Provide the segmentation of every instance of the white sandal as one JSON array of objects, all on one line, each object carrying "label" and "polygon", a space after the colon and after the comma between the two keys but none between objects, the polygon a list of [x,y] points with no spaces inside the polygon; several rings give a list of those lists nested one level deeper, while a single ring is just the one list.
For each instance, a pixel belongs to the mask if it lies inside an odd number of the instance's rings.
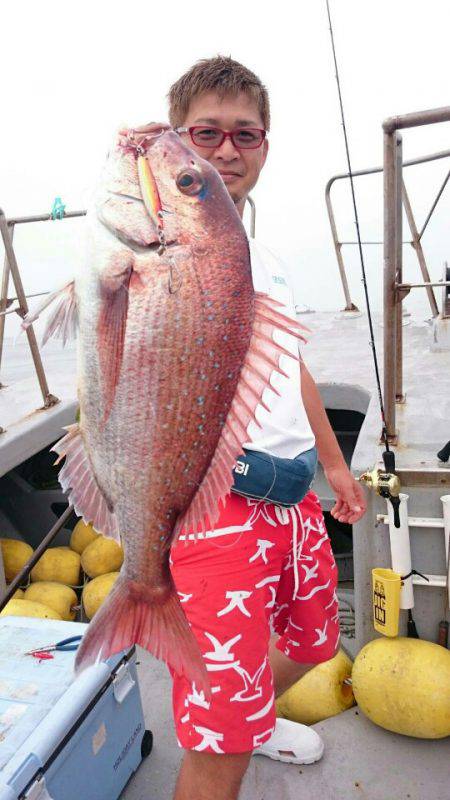
[{"label": "white sandal", "polygon": [[305,725],[281,718],[277,718],[275,730],[270,739],[253,752],[253,755],[264,755],[268,757],[285,763],[300,764],[310,764],[319,760],[323,756],[324,744],[320,737],[315,730]]}]

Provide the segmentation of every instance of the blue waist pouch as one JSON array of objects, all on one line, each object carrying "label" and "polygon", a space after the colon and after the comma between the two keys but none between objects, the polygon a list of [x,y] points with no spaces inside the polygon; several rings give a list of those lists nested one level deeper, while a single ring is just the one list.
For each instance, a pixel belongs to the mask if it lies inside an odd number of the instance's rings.
[{"label": "blue waist pouch", "polygon": [[286,507],[294,506],[302,500],[309,490],[315,477],[317,466],[317,449],[314,447],[292,459],[279,458],[259,451],[245,450],[244,455],[239,457],[233,471],[234,483],[232,487],[232,491],[241,495],[269,502]]}]

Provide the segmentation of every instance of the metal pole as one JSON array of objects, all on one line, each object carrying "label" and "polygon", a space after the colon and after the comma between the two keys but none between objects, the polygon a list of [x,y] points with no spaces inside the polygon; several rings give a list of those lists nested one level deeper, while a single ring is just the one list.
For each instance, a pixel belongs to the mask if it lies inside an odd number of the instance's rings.
[{"label": "metal pole", "polygon": [[338,235],[330,197],[330,191],[333,179],[327,183],[325,194],[327,208],[330,224],[334,246],[340,274],[346,305],[344,311],[357,311],[359,310],[355,304],[351,301],[344,263],[341,251],[341,243],[339,243]]},{"label": "metal pole", "polygon": [[[450,281],[441,280],[437,282],[421,283],[420,284],[402,283],[395,286],[396,290],[403,291],[407,293],[413,288],[427,288],[428,286],[437,287],[441,287],[450,286]],[[446,267],[448,262],[445,262]]]},{"label": "metal pole", "polygon": [[62,220],[54,220],[51,214],[47,213],[45,214],[11,218],[8,219],[8,224],[20,224],[38,222],[45,221],[58,222],[58,224],[63,220],[76,217],[86,216],[87,212],[86,210],[77,210],[79,211],[66,212],[65,210]]},{"label": "metal pole", "polygon": [[[4,339],[5,317],[4,313],[6,310],[8,297],[9,277],[10,273],[9,262],[5,251],[3,272],[2,279],[2,284],[0,294],[0,371],[1,369]],[[13,241],[14,231],[14,225],[10,223],[9,227],[10,233],[9,233],[11,242]],[[0,379],[0,390],[3,386]]]},{"label": "metal pole", "polygon": [[386,119],[383,123],[383,129],[385,133],[393,133],[400,129],[420,126],[448,121],[450,121],[450,106],[415,112]]},{"label": "metal pole", "polygon": [[[338,265],[346,301],[346,310],[357,310],[357,307],[351,303],[346,276],[345,267],[341,249],[344,244],[358,244],[358,242],[340,242],[338,236],[336,224],[331,199],[331,188],[335,181],[350,178],[349,173],[334,175],[326,184],[325,196],[327,208]],[[429,155],[403,162],[403,167],[412,166],[445,158],[450,157],[450,150],[445,150]],[[363,176],[378,173],[383,171],[383,167],[377,167],[353,172],[353,177]],[[433,212],[445,186],[446,180],[435,201],[428,217],[422,230],[421,235]],[[362,242],[362,244],[382,244],[382,242]],[[349,309],[349,302],[351,306]]]},{"label": "metal pole", "polygon": [[[403,251],[402,234],[403,209],[402,202],[402,137],[397,134],[396,143],[395,169],[396,217],[395,231],[396,241],[396,261],[395,270],[396,282],[402,282],[402,255]],[[401,293],[397,294],[394,289],[394,300],[396,304],[396,353],[395,398],[396,402],[404,402],[403,387],[403,326],[402,328],[403,297]]]},{"label": "metal pole", "polygon": [[[445,158],[450,157],[450,150],[444,150],[436,153],[405,161],[404,160],[403,167],[413,166],[438,160]],[[353,177],[357,177],[379,173],[383,171],[383,167],[381,166],[352,172]],[[349,178],[349,173],[343,173],[332,176],[328,182],[327,187],[332,185],[336,180],[347,179]]]},{"label": "metal pole", "polygon": [[387,434],[390,439],[395,439],[396,347],[396,308],[394,287],[397,247],[396,232],[396,172],[397,134],[385,133],[384,138],[384,286],[383,290],[384,298],[384,353],[384,406]]},{"label": "metal pole", "polygon": [[[420,238],[415,221],[409,198],[404,182],[403,183],[402,190],[403,198],[403,202],[406,214],[412,237],[412,246],[416,252],[423,279],[427,283],[431,282],[430,276],[427,267]],[[439,311],[432,286],[427,286],[426,288],[431,310],[433,317],[439,316]]]},{"label": "metal pole", "polygon": [[430,219],[438,203],[448,181],[450,177],[450,170],[446,176],[428,214],[425,221],[419,234],[419,239],[421,239],[424,233]]},{"label": "metal pole", "polygon": [[[0,208],[0,230],[3,240],[6,254],[20,307],[20,314],[24,316],[28,311],[28,307],[14,251],[9,233],[8,224],[2,210]],[[26,330],[27,336],[36,371],[44,401],[44,407],[47,408],[59,402],[57,397],[50,394],[45,375],[34,331],[31,324]]]}]

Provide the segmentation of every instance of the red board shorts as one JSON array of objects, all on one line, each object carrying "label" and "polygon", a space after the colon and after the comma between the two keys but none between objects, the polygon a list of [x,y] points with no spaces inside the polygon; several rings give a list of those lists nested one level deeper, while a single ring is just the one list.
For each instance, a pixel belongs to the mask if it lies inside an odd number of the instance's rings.
[{"label": "red board shorts", "polygon": [[[249,752],[265,742],[274,731],[275,719],[273,679],[268,659],[268,648],[271,631],[280,634],[277,646],[286,656],[299,663],[319,663],[332,658],[339,643],[338,603],[336,594],[337,571],[318,498],[311,490],[299,505],[288,509],[231,493],[213,531],[207,531],[206,538],[186,543],[182,538],[171,549],[171,567],[179,597],[208,669],[212,692],[211,700],[184,678],[173,675],[173,709],[179,745],[186,749],[219,753]],[[293,547],[296,542],[299,588],[294,600]]]}]

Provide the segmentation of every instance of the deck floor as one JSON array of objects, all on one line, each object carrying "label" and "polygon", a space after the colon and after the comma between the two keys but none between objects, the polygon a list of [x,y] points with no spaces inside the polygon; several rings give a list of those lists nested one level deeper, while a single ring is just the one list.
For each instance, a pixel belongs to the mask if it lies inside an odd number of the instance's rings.
[{"label": "deck floor", "polygon": [[60,400],[57,404],[47,409],[43,408],[43,399],[26,338],[23,333],[15,343],[6,339],[0,374],[0,427],[3,431],[0,435],[0,477],[8,471],[61,436],[63,427],[74,422],[77,405],[76,397],[76,351],[73,343],[63,348],[60,341],[50,341],[41,351],[41,355],[49,391]]},{"label": "deck floor", "polygon": [[[354,797],[368,800],[450,800],[450,740],[424,741],[398,736],[378,728],[352,709],[315,727],[325,739],[326,753],[319,764],[302,767],[281,764],[262,757],[253,757],[241,793],[241,800],[302,800],[317,795],[326,800],[342,800]],[[74,420],[76,406],[75,352],[73,347],[62,350],[59,342],[50,342],[42,353],[50,390],[62,400],[55,408],[41,411],[42,401],[25,340],[7,349],[0,379],[6,387],[0,389],[0,424],[7,432],[0,434],[0,476],[59,437],[63,426]],[[405,329],[405,385],[408,403],[399,409],[398,422],[402,444],[397,451],[397,467],[411,468],[419,464],[431,469],[439,468],[435,452],[449,439],[450,399],[449,354],[428,352],[429,333],[426,324],[410,324]],[[365,423],[354,454],[353,467],[357,471],[373,466],[380,428],[379,412],[377,408],[366,318],[339,320],[334,314],[310,314],[304,321],[315,333],[304,352],[305,360],[320,387],[360,387],[373,396]],[[147,726],[153,730],[155,738],[154,750],[129,783],[122,796],[126,800],[170,800],[181,756],[174,734],[170,698],[170,680],[165,667],[140,650],[139,675]],[[376,335],[380,338],[381,328],[375,320]]]},{"label": "deck floor", "polygon": [[[325,752],[321,761],[313,765],[301,766],[283,764],[264,757],[253,757],[241,789],[240,800],[309,800],[314,797],[324,800],[420,800],[450,800],[450,739],[427,741],[397,735],[375,726],[355,707],[343,713],[314,726],[325,742]],[[173,791],[182,754],[175,737],[171,709],[171,682],[165,667],[138,647],[138,672],[146,724],[154,733],[154,750],[131,779],[121,796],[121,800],[170,800]]]}]

